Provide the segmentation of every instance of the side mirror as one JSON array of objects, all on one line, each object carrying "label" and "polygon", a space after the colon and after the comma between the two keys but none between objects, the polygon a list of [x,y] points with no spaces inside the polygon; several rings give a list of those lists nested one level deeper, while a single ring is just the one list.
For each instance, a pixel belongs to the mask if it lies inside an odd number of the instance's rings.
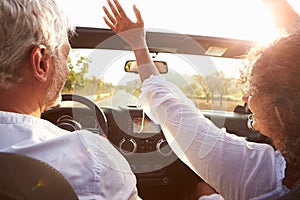
[{"label": "side mirror", "polygon": [[[128,60],[125,64],[124,70],[127,72],[132,73],[138,73],[137,64],[135,60]],[[161,74],[164,74],[168,72],[168,66],[166,62],[164,61],[153,61],[158,70]]]}]

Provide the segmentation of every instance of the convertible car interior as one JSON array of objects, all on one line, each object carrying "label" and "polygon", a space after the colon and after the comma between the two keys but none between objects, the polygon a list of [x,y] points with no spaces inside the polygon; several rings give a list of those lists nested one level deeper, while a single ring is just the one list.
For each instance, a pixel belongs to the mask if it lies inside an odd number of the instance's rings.
[{"label": "convertible car interior", "polygon": [[[90,130],[96,134],[105,135],[114,146],[125,156],[137,178],[140,197],[146,200],[172,199],[176,200],[185,199],[192,191],[198,182],[202,180],[173,153],[168,144],[159,125],[155,124],[143,111],[139,106],[138,101],[131,103],[132,96],[138,96],[141,83],[137,81],[139,75],[126,72],[125,76],[135,76],[134,81],[127,82],[126,94],[121,88],[126,86],[113,87],[113,91],[104,91],[98,95],[82,95],[80,88],[76,90],[71,94],[62,94],[62,100],[70,103],[58,108],[54,108],[43,113],[42,118],[46,119],[60,127],[72,131],[82,129]],[[147,41],[151,51],[154,55],[167,54],[172,54],[188,56],[190,55],[210,58],[217,57],[223,59],[234,59],[242,55],[254,44],[250,41],[202,36],[185,35],[170,33],[147,32]],[[120,51],[130,55],[130,47],[110,30],[97,28],[77,27],[77,36],[70,41],[73,49],[84,51],[88,49],[92,50],[88,58],[90,63],[95,61],[102,55],[92,56],[93,52],[102,51]],[[229,133],[241,136],[253,141],[272,143],[269,139],[257,132],[249,130],[247,125],[250,112],[246,105],[236,102],[231,111],[214,109],[212,101],[209,109],[201,111],[220,127],[225,127]],[[100,78],[95,78],[96,82],[92,91],[98,91],[100,85],[108,84]],[[221,105],[220,96],[214,98],[214,104]],[[122,95],[125,96],[130,93],[125,100],[118,103]],[[125,61],[120,68],[124,72]],[[172,72],[169,65],[167,74]],[[100,76],[105,76],[105,69]],[[107,103],[102,106],[101,101]],[[107,66],[112,67],[112,63]]]},{"label": "convertible car interior", "polygon": [[[136,70],[135,58],[130,46],[111,30],[107,28],[76,24],[77,35],[70,39],[72,48],[68,62],[70,74],[62,92],[62,103],[60,107],[52,108],[42,113],[42,118],[64,129],[71,131],[85,129],[107,138],[124,156],[128,161],[137,178],[137,185],[139,196],[144,200],[188,200],[197,183],[203,180],[174,154],[165,138],[160,126],[152,121],[144,112],[140,105],[141,83]],[[218,127],[226,129],[228,133],[234,134],[245,138],[250,141],[266,143],[272,145],[272,140],[258,132],[251,129],[251,111],[241,99],[245,87],[237,82],[244,67],[243,56],[257,41],[245,39],[233,39],[233,37],[209,36],[205,34],[185,34],[157,29],[146,29],[146,38],[149,50],[162,76],[177,85],[189,99],[193,101],[198,109]],[[64,7],[74,9],[73,14],[82,19],[92,20],[93,17],[81,15],[85,10],[82,6],[75,7],[84,1],[70,1]],[[9,159],[12,166],[20,166],[20,162],[38,163],[30,159],[20,156],[1,155],[0,160]],[[289,23],[293,12],[280,12],[282,8],[277,6],[272,15],[276,17],[286,16],[285,20],[277,21],[279,25]],[[65,182],[62,187],[70,196],[65,198],[61,196],[56,199],[75,199],[73,189]],[[178,12],[185,12],[179,15],[184,16],[190,13],[199,14],[200,6],[192,11],[179,7],[174,17],[178,17]],[[161,12],[151,13],[151,18],[158,17],[154,24],[163,24]],[[209,13],[203,21],[208,21],[220,12],[226,12],[226,8],[222,8],[218,11]],[[230,14],[228,11],[225,15],[212,23],[218,22],[221,29],[227,29],[221,25],[227,21],[221,19]],[[235,15],[230,20],[239,22],[238,26],[243,25],[244,21],[235,20],[244,14],[240,12]],[[155,6],[159,11],[165,11],[165,6]],[[192,6],[187,3],[181,1],[178,5]],[[211,8],[222,7],[222,5],[212,5]],[[256,28],[250,34],[254,35],[258,32]],[[257,19],[256,23],[262,19],[256,18],[251,14],[251,18]],[[217,26],[208,23],[210,29]],[[185,23],[180,27],[190,28]],[[269,0],[262,1],[268,3],[274,2]],[[236,31],[240,31],[241,27],[236,27]],[[258,34],[263,34],[264,30],[260,30]],[[61,5],[68,1],[62,0]],[[3,171],[6,166],[1,164]],[[139,6],[145,6],[145,1]],[[181,18],[176,18],[179,24]],[[59,174],[53,168],[55,175]],[[97,24],[102,19],[97,19]],[[151,9],[141,8],[147,11]],[[99,7],[97,3],[97,13]],[[254,7],[256,12],[258,8]]]}]

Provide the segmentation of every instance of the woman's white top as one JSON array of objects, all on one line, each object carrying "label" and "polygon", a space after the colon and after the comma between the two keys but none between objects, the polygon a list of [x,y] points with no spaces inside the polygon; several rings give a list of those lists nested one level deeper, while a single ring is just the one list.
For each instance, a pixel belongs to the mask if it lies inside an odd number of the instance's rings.
[{"label": "woman's white top", "polygon": [[144,81],[142,88],[141,105],[147,115],[156,123],[160,125],[168,143],[176,155],[204,180],[212,186],[223,198],[232,200],[267,199],[273,200],[285,194],[290,190],[282,184],[285,175],[286,161],[280,152],[274,150],[270,145],[251,142],[246,141],[244,137],[240,137],[226,132],[225,128],[219,128],[210,120],[206,118],[190,99],[185,96],[180,89],[160,76],[152,76]]}]

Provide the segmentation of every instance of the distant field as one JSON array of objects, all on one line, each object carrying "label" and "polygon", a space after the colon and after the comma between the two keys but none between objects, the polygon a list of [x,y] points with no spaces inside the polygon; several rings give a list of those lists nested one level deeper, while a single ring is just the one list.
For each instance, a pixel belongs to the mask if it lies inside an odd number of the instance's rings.
[{"label": "distant field", "polygon": [[195,99],[196,103],[197,104],[199,109],[208,110],[217,110],[230,111],[234,111],[234,108],[238,105],[243,105],[243,102],[241,101],[223,101],[223,106],[220,106],[220,102],[215,100],[214,105],[212,105],[212,101],[207,102],[206,100],[197,99],[196,101]]}]

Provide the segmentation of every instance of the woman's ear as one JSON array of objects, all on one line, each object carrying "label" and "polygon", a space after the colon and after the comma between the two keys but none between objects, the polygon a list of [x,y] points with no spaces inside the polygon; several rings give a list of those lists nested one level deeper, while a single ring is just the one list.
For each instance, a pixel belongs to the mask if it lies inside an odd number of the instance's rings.
[{"label": "woman's ear", "polygon": [[37,45],[39,46],[34,47],[31,53],[31,63],[33,75],[38,81],[42,82],[46,82],[47,80],[49,69],[49,63],[48,65],[49,60],[47,55],[46,52],[46,46],[42,45]]}]

